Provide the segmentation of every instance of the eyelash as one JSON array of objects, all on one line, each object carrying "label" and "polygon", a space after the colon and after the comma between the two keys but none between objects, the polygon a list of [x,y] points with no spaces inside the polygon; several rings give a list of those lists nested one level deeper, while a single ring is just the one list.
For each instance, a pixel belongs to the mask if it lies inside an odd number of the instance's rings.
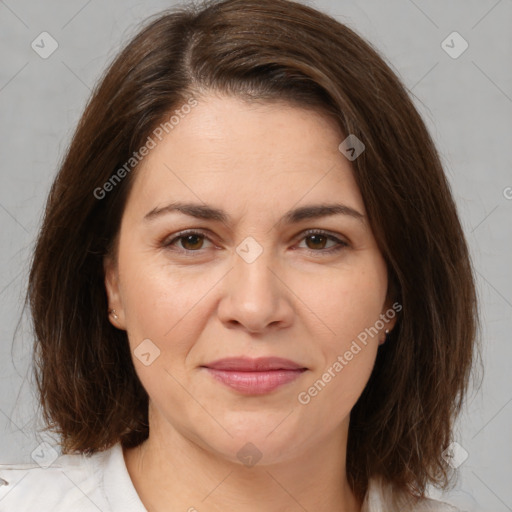
[{"label": "eyelash", "polygon": [[[336,242],[338,245],[328,249],[313,250],[305,248],[307,252],[315,256],[335,253],[349,246],[349,244],[329,233],[327,231],[311,229],[304,232],[300,241],[312,235],[321,235],[332,241]],[[175,243],[174,242],[191,235],[197,235],[203,237],[211,242],[211,241],[205,233],[197,230],[188,230],[177,233],[170,241],[167,237],[161,244],[161,247],[171,250],[177,250],[170,247]],[[192,253],[196,253],[201,254],[201,249],[195,250],[179,249],[177,251],[192,257]]]}]

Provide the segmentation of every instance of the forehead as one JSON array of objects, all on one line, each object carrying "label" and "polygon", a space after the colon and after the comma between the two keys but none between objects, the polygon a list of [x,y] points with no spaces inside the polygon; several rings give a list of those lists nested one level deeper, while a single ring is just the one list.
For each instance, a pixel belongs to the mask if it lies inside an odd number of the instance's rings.
[{"label": "forehead", "polygon": [[198,98],[198,105],[180,117],[179,121],[146,156],[137,170],[133,187],[138,193],[134,195],[138,203],[155,203],[186,199],[203,200],[227,208],[229,204],[246,208],[251,204],[262,208],[278,200],[285,208],[304,199],[313,201],[338,200],[343,199],[355,208],[364,209],[350,163],[337,149],[344,136],[334,120],[319,112],[279,102],[265,103],[249,103],[234,97],[216,96]]}]

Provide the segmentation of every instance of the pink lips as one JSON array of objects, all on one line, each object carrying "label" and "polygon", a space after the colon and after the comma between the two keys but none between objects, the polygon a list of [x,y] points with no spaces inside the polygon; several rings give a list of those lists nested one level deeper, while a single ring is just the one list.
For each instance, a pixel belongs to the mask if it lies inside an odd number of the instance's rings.
[{"label": "pink lips", "polygon": [[283,385],[296,379],[308,369],[290,360],[274,357],[253,359],[247,358],[228,358],[219,360],[203,366],[215,379],[232,388],[244,394],[254,395],[265,394]]}]

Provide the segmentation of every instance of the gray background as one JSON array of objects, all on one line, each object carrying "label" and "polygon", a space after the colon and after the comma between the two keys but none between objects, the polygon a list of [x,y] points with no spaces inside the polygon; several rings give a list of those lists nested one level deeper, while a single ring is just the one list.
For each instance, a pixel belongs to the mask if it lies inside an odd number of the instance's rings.
[{"label": "gray background", "polygon": [[[409,88],[441,151],[471,249],[481,298],[483,325],[484,380],[480,389],[475,389],[456,428],[456,440],[470,456],[458,468],[458,484],[445,498],[469,511],[512,511],[512,442],[512,388],[510,375],[512,311],[512,279],[509,271],[512,251],[512,166],[512,0],[446,1],[395,0],[337,1],[320,0],[309,3],[341,20],[373,42]],[[1,174],[0,199],[0,384],[0,462],[31,462],[31,453],[47,435],[36,434],[35,406],[29,371],[31,337],[26,318],[18,325],[31,250],[41,218],[44,201],[66,147],[95,81],[123,44],[134,34],[138,23],[151,14],[173,5],[172,1],[138,1],[60,0],[0,0],[0,170]],[[42,31],[50,33],[60,46],[48,59],[42,59],[30,46]],[[470,44],[467,50],[455,60],[444,51],[440,43],[455,30]],[[432,490],[433,497],[442,497],[438,491]]]}]

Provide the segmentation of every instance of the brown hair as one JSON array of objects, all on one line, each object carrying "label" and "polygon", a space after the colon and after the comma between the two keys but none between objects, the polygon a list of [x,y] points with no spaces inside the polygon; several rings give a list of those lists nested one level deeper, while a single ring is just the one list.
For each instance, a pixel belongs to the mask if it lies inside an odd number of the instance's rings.
[{"label": "brown hair", "polygon": [[51,190],[33,259],[27,296],[32,312],[35,335],[36,380],[46,423],[61,436],[64,451],[96,452],[121,441],[124,446],[138,446],[148,435],[148,396],[136,376],[125,332],[115,329],[108,320],[102,258],[113,248],[134,171],[130,173],[99,200],[96,193],[143,144],[154,128],[169,118],[171,110],[210,91],[241,97],[248,101],[284,101],[301,107],[318,109],[333,117],[344,134],[355,134],[367,148],[352,164],[376,240],[388,266],[391,294],[403,307],[394,330],[379,350],[374,371],[351,413],[347,459],[348,480],[359,498],[365,495],[369,478],[377,475],[420,496],[428,484],[449,485],[449,473],[441,454],[451,441],[453,423],[466,395],[477,342],[478,318],[474,281],[467,246],[448,183],[431,137],[402,84],[377,52],[350,28],[303,4],[282,0],[228,0],[175,9],[149,21],[113,62],[92,94]]}]

